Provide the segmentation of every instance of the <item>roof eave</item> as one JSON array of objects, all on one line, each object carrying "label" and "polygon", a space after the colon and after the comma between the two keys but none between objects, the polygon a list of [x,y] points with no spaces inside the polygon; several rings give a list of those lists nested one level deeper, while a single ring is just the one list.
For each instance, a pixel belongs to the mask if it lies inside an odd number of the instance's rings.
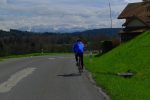
[{"label": "roof eave", "polygon": [[127,19],[132,17],[133,16],[130,16],[126,17],[118,17],[118,19]]}]

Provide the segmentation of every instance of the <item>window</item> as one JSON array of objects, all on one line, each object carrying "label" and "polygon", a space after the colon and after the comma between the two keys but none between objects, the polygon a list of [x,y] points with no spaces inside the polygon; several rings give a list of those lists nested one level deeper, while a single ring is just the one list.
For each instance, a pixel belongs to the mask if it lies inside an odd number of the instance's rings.
[{"label": "window", "polygon": [[150,12],[150,3],[147,8],[147,11]]}]

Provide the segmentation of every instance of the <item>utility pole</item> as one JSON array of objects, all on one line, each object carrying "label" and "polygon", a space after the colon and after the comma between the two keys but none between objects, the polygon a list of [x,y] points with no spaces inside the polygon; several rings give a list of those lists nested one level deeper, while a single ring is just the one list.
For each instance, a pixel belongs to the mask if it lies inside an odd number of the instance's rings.
[{"label": "utility pole", "polygon": [[41,50],[41,54],[43,55],[44,51],[43,47]]},{"label": "utility pole", "polygon": [[110,26],[112,29],[112,12],[110,0],[108,0],[109,6],[110,18]]}]

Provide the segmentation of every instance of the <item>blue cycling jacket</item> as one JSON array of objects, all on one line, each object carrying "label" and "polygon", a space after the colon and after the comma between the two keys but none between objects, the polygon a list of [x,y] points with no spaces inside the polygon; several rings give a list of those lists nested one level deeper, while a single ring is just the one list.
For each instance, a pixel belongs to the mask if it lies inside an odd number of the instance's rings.
[{"label": "blue cycling jacket", "polygon": [[73,47],[74,52],[77,53],[84,53],[84,44],[81,42],[76,42]]}]

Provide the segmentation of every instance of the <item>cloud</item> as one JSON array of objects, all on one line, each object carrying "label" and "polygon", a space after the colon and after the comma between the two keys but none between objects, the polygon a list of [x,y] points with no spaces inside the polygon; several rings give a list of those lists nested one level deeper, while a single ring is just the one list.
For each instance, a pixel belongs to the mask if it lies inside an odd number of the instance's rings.
[{"label": "cloud", "polygon": [[136,2],[141,2],[143,0],[125,0],[125,2],[129,3]]},{"label": "cloud", "polygon": [[[0,3],[0,29],[9,30],[10,28],[31,30],[36,27],[37,30],[42,29],[47,29],[56,30],[67,29],[71,30],[78,29],[86,29],[99,28],[110,27],[110,25],[108,1],[104,0],[1,0]],[[112,11],[113,19],[113,27],[121,27],[122,21],[117,19],[117,17],[127,4],[126,2],[133,1],[140,1],[138,0],[126,0],[122,1],[118,0],[110,0],[111,2]]]},{"label": "cloud", "polygon": [[0,0],[0,5],[3,5],[7,4],[7,0]]}]

